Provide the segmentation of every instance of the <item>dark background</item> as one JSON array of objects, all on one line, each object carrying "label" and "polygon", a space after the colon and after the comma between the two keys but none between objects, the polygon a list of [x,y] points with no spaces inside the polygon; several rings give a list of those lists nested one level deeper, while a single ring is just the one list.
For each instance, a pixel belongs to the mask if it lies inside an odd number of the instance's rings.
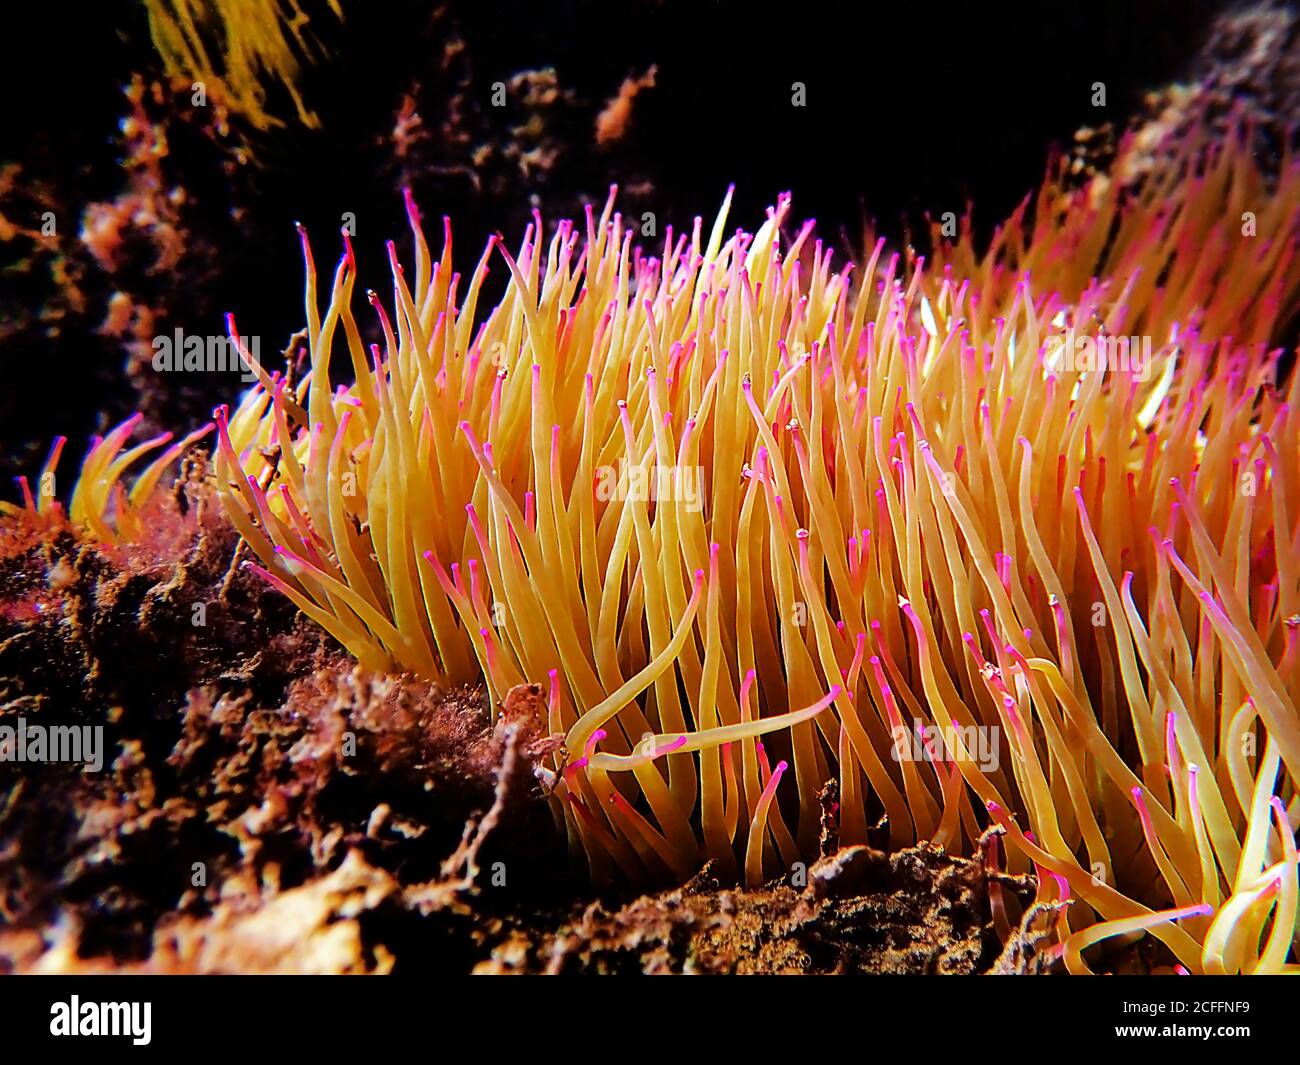
[{"label": "dark background", "polygon": [[[296,125],[246,138],[253,163],[235,161],[240,130],[223,142],[199,130],[182,94],[159,119],[169,138],[165,180],[186,190],[187,256],[161,277],[146,238],[108,278],[89,265],[82,276],[83,307],[70,310],[48,256],[0,242],[0,474],[33,473],[55,433],[72,436],[65,475],[90,434],[143,406],[153,427],[184,429],[239,387],[224,379],[178,385],[127,379],[124,344],[97,332],[110,293],[120,290],[154,307],[160,332],[222,333],[222,313],[234,310],[243,332],[261,335],[264,359],[303,324],[301,259],[292,220],[308,225],[321,272],[333,269],[341,212],[356,212],[362,287],[388,284],[383,240],[406,235],[398,185],[410,180],[427,219],[454,217],[462,271],[470,268],[486,236],[499,229],[517,243],[533,199],[550,221],[604,195],[612,180],[632,188],[625,210],[655,210],[660,228],[714,215],[729,182],[737,185],[732,222],[752,230],[780,191],[793,191],[795,218],[816,217],[821,237],[847,249],[858,245],[866,219],[897,240],[923,216],[976,204],[977,231],[986,231],[1040,181],[1051,146],[1067,146],[1076,127],[1126,121],[1147,91],[1184,75],[1218,5],[1200,0],[1055,3],[766,3],[579,0],[448,4],[347,0],[341,25],[304,0],[325,57],[303,71],[303,94],[323,123],[315,132]],[[15,222],[51,200],[61,220],[61,253],[76,263],[78,218],[87,203],[121,195],[125,181],[119,123],[127,108],[122,89],[134,72],[156,78],[162,69],[139,0],[92,2],[7,3],[0,17],[0,160],[22,164],[15,186],[0,198],[0,212]],[[525,176],[500,161],[514,120],[487,107],[493,81],[551,66],[568,102],[551,110],[547,135],[558,154],[544,173]],[[592,120],[622,81],[654,64],[657,84],[637,97],[628,136],[610,149],[595,145]],[[410,91],[431,134],[415,158],[393,158],[393,114]],[[446,143],[438,127],[450,113],[468,114],[466,144]],[[497,148],[477,185],[461,164],[483,143]],[[793,81],[807,84],[807,107],[791,107]],[[1107,86],[1107,107],[1090,105],[1096,81]],[[271,109],[292,120],[287,101],[272,94]]]}]

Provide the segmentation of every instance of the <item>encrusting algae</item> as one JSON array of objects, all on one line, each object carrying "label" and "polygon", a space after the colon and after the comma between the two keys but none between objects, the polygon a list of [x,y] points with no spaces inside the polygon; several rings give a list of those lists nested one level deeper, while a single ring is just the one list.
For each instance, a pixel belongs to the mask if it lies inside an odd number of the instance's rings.
[{"label": "encrusting algae", "polygon": [[[1279,382],[1278,326],[1300,293],[1300,170],[1290,158],[1270,185],[1237,143],[1185,146],[1168,172],[1126,189],[1100,177],[1073,193],[1058,175],[977,254],[969,233],[910,264],[877,245],[865,264],[837,268],[807,223],[785,241],[786,197],[754,234],[727,231],[728,202],[710,230],[667,235],[660,257],[645,257],[612,203],[546,238],[539,217],[513,255],[493,239],[468,278],[454,272],[449,222],[436,259],[407,194],[415,254],[409,275],[391,242],[392,301],[367,294],[384,343],[367,347],[354,307],[357,266],[347,238],[324,305],[305,233],[310,371],[295,379],[265,371],[233,411],[215,412],[217,488],[260,573],[367,666],[454,684],[486,680],[493,707],[516,685],[546,679],[547,729],[565,740],[549,767],[551,803],[597,879],[685,879],[707,858],[755,885],[816,853],[823,784],[837,782],[840,844],[865,843],[883,814],[893,849],[926,839],[961,854],[1002,846],[1009,869],[1034,872],[1056,950],[1070,971],[1089,971],[1082,952],[1103,938],[1149,931],[1188,972],[1295,972],[1300,754],[1300,385]],[[128,422],[92,450],[72,504],[98,537],[130,536],[131,511],[159,480],[157,463],[124,495]],[[479,299],[494,255],[510,274],[501,302],[486,310]],[[354,384],[331,381],[331,354],[350,357]]]}]

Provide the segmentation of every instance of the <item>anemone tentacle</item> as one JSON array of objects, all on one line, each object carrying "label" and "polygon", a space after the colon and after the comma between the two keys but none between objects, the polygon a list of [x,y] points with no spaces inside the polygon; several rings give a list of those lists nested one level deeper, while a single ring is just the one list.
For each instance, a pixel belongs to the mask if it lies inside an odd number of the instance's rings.
[{"label": "anemone tentacle", "polygon": [[[408,193],[415,262],[408,273],[391,243],[392,300],[370,297],[383,343],[367,349],[352,307],[357,265],[346,248],[323,307],[306,237],[309,372],[296,381],[265,375],[232,412],[218,410],[215,466],[221,498],[270,580],[365,663],[455,684],[484,678],[494,705],[517,683],[550,677],[549,727],[566,738],[556,761],[555,809],[597,876],[679,877],[709,856],[755,883],[816,850],[822,784],[839,783],[841,842],[865,842],[882,814],[893,846],[929,838],[974,853],[991,824],[1003,831],[1011,870],[1037,870],[1068,968],[1086,969],[1081,951],[1108,936],[1148,930],[1191,972],[1294,969],[1300,764],[1300,479],[1296,376],[1280,391],[1271,339],[1300,292],[1300,170],[1290,159],[1270,187],[1234,142],[1220,151],[1190,145],[1170,176],[1133,193],[1096,181],[1072,193],[1056,178],[978,256],[967,233],[926,264],[875,250],[862,268],[836,266],[808,223],[784,240],[791,202],[783,196],[755,233],[726,233],[730,195],[711,228],[667,235],[660,256],[644,256],[613,203],[546,236],[539,218],[513,254],[494,239],[468,278],[454,272],[450,223],[435,261]],[[483,311],[484,280],[496,252],[509,273],[500,302]],[[356,383],[331,382],[331,355],[347,352]],[[1260,237],[1238,235],[1236,216],[1252,203]]]}]

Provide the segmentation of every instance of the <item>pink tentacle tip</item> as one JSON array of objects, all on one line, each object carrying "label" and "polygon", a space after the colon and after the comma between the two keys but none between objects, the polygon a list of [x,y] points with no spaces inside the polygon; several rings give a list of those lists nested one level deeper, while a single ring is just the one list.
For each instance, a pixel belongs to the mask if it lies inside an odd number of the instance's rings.
[{"label": "pink tentacle tip", "polygon": [[584,754],[583,761],[587,762],[591,757],[597,744],[606,738],[607,734],[604,729],[597,729],[588,739],[584,745]]}]

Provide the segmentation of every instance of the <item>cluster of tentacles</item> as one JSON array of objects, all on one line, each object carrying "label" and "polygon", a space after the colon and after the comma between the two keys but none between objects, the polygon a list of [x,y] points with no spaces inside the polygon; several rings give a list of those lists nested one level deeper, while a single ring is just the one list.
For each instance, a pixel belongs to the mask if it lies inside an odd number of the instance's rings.
[{"label": "cluster of tentacles", "polygon": [[[726,231],[727,203],[710,230],[667,235],[659,257],[646,257],[612,203],[546,235],[539,217],[514,254],[492,241],[468,278],[454,272],[450,224],[435,259],[408,195],[414,254],[409,274],[391,243],[392,302],[368,295],[382,344],[367,346],[354,308],[355,258],[348,244],[323,301],[305,234],[309,369],[260,376],[233,412],[217,411],[217,488],[264,576],[368,667],[456,683],[485,679],[494,707],[514,685],[547,679],[546,729],[565,738],[545,776],[571,846],[599,878],[686,878],[706,857],[755,884],[816,853],[825,782],[836,781],[840,843],[931,840],[958,852],[989,846],[1014,871],[1036,871],[1050,933],[1071,971],[1087,971],[1081,952],[1104,937],[1148,930],[1190,972],[1295,972],[1300,751],[1300,444],[1296,375],[1282,387],[1271,339],[1300,294],[1300,171],[1290,160],[1268,181],[1235,143],[1182,146],[1171,164],[1134,188],[1099,179],[1072,193],[1055,177],[977,254],[967,231],[928,263],[883,253],[838,269],[807,223],[788,239],[786,198],[754,234]],[[131,459],[124,426],[99,444],[81,477],[84,520],[107,527],[115,482]],[[480,298],[494,256],[509,270],[499,303]],[[1128,354],[1109,363],[1060,357],[1082,350]],[[154,488],[156,465],[120,503]],[[345,358],[352,384],[330,379]]]}]

